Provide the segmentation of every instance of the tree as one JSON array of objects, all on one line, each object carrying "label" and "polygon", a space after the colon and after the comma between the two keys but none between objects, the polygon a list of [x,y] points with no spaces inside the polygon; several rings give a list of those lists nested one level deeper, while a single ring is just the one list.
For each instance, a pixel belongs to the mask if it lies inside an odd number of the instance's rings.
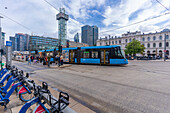
[{"label": "tree", "polygon": [[135,56],[136,56],[137,53],[139,53],[143,54],[145,48],[144,45],[141,45],[140,41],[136,40],[133,39],[132,42],[128,43],[126,47],[125,46],[126,50],[125,48],[125,54],[129,54]]}]

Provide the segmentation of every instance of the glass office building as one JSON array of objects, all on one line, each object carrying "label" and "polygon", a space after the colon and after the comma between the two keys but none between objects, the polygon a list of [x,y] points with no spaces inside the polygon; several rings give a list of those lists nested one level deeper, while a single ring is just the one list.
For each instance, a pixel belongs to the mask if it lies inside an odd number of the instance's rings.
[{"label": "glass office building", "polygon": [[30,51],[38,50],[53,49],[58,47],[58,39],[54,38],[47,37],[35,36],[30,36],[29,43],[29,44]]},{"label": "glass office building", "polygon": [[86,25],[82,27],[81,30],[81,34],[82,32],[81,37],[82,43],[86,43],[92,46],[95,45],[96,45],[96,41],[98,40],[98,27],[96,26],[92,26]]},{"label": "glass office building", "polygon": [[12,51],[15,51],[15,37],[10,36],[9,38],[11,42],[12,40]]}]

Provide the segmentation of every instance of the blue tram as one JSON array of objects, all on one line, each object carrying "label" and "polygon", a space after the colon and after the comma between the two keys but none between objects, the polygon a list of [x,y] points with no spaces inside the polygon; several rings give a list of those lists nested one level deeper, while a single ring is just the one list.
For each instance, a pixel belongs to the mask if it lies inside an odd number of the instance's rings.
[{"label": "blue tram", "polygon": [[[83,47],[65,48],[62,49],[63,61],[65,63],[69,63],[86,64],[92,64],[109,65],[123,65],[128,64],[128,62],[124,55],[124,53],[121,49],[120,45],[113,45],[109,46],[99,46]],[[59,54],[59,53],[58,49],[50,49],[48,50],[44,50],[38,51],[41,57],[48,56],[46,55],[51,54],[49,55],[54,57],[50,60],[53,61],[55,56],[55,55]],[[30,52],[33,54],[35,54],[35,51]]]}]

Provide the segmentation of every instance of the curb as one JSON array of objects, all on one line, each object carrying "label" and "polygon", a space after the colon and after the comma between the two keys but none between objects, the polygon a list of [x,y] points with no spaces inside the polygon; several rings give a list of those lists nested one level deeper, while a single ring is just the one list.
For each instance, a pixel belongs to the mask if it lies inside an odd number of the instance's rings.
[{"label": "curb", "polygon": [[63,68],[73,66],[71,65],[64,65],[60,66],[50,66],[50,68]]}]

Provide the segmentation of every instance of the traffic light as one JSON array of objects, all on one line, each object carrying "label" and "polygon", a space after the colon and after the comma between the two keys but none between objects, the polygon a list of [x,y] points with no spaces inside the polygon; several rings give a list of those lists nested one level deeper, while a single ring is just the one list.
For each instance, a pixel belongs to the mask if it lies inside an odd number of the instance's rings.
[{"label": "traffic light", "polygon": [[59,46],[59,52],[62,53],[62,46]]}]

